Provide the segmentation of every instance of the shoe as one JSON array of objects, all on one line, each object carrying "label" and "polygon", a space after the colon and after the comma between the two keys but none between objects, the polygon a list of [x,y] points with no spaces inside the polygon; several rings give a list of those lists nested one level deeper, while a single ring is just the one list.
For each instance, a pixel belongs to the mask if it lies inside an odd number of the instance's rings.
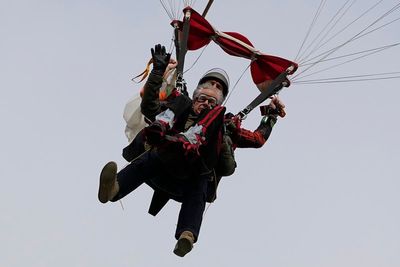
[{"label": "shoe", "polygon": [[180,236],[175,247],[173,252],[178,256],[183,257],[192,250],[194,241],[194,236],[192,232],[188,231],[184,231]]},{"label": "shoe", "polygon": [[116,177],[117,179],[117,164],[114,162],[108,162],[103,168],[100,175],[100,181],[99,185],[98,198],[101,203],[105,203],[109,201],[115,197],[119,190],[119,186]]}]

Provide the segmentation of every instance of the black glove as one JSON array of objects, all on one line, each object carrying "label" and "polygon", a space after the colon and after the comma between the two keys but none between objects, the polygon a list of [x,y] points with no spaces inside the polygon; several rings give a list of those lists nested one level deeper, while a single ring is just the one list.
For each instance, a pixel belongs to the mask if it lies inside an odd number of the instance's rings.
[{"label": "black glove", "polygon": [[284,106],[278,105],[275,107],[270,106],[272,105],[266,105],[264,106],[260,106],[261,115],[266,116],[278,117],[277,116],[284,118],[283,117],[287,116],[286,115],[286,113],[284,109]]},{"label": "black glove", "polygon": [[226,133],[231,139],[236,141],[238,138],[240,130],[241,124],[241,123],[238,117],[236,117],[231,113],[226,113],[225,116],[224,120]]},{"label": "black glove", "polygon": [[165,139],[165,137],[166,133],[169,128],[169,127],[168,123],[162,121],[156,120],[150,125],[144,128],[144,131],[145,139],[149,145],[158,145],[162,143]]},{"label": "black glove", "polygon": [[151,50],[152,57],[153,63],[153,68],[152,73],[162,76],[163,76],[166,69],[169,63],[171,55],[170,53],[166,53],[166,51],[165,47],[160,44],[156,44],[154,50],[152,47]]}]

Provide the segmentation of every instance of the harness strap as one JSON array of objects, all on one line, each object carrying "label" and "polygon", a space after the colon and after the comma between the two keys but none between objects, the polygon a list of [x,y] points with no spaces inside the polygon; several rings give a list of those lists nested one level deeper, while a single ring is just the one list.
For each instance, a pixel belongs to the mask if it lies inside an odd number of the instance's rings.
[{"label": "harness strap", "polygon": [[186,156],[189,152],[194,152],[195,154],[200,155],[199,149],[201,145],[205,143],[208,140],[204,140],[204,136],[209,126],[226,108],[222,106],[216,106],[205,115],[196,125],[189,128],[189,130],[193,127],[197,127],[202,130],[197,133],[194,133],[195,137],[195,141],[187,139],[184,133],[178,134],[174,136],[168,135],[165,136],[165,139],[172,142],[178,142],[182,143],[183,148]]},{"label": "harness strap", "polygon": [[204,135],[209,125],[219,116],[221,112],[225,111],[226,108],[222,106],[216,106],[204,117],[196,124],[204,126],[203,127],[202,131]]}]

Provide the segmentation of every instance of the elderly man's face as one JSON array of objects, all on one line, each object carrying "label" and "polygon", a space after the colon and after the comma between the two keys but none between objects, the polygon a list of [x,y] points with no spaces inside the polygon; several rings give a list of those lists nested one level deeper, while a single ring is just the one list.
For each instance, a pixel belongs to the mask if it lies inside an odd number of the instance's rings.
[{"label": "elderly man's face", "polygon": [[220,97],[220,92],[219,94],[217,87],[212,87],[214,88],[204,88],[201,90],[199,95],[194,99],[193,100],[193,109],[196,114],[199,114],[202,110],[214,107],[216,106],[218,102],[218,98]]}]

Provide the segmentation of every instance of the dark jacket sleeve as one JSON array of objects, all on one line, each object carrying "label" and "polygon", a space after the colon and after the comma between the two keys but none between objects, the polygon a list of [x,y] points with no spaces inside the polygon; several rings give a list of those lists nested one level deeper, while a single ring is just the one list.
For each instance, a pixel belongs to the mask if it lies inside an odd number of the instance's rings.
[{"label": "dark jacket sleeve", "polygon": [[161,107],[159,97],[159,91],[162,85],[163,77],[154,73],[150,73],[149,77],[144,86],[144,90],[142,98],[141,107],[141,111],[144,116],[151,121],[154,121],[157,114],[161,113]]},{"label": "dark jacket sleeve", "polygon": [[262,121],[258,127],[254,132],[243,128],[240,128],[236,137],[234,140],[234,142],[238,148],[259,148],[263,146],[268,139],[277,120],[275,117],[268,117],[267,121],[265,122]]}]

